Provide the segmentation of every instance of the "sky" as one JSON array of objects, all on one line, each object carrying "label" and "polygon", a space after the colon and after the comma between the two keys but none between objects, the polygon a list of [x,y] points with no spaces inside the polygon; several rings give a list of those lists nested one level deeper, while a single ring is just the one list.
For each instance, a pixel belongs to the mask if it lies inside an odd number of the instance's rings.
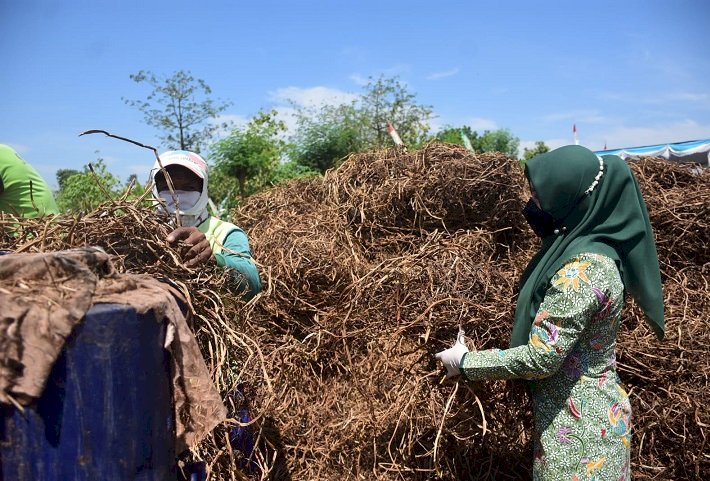
[{"label": "sky", "polygon": [[346,101],[361,93],[368,77],[397,77],[421,103],[433,107],[432,129],[466,125],[479,132],[505,128],[521,140],[521,149],[543,140],[551,149],[574,142],[572,127],[576,125],[578,141],[593,150],[609,149],[710,138],[710,2],[704,0],[550,1],[469,0],[465,1],[371,0],[250,1],[116,0],[0,0],[0,142],[12,146],[55,187],[57,169],[79,169],[101,156],[110,171],[124,181],[133,172],[144,181],[155,157],[150,151],[100,135],[78,137],[84,130],[101,129],[163,149],[158,131],[144,123],[143,114],[122,100],[143,98],[150,92],[148,86],[131,81],[129,75],[145,69],[166,77],[181,69],[207,82],[214,98],[231,102],[223,118],[240,123],[262,110],[276,108],[287,119],[293,105]]}]

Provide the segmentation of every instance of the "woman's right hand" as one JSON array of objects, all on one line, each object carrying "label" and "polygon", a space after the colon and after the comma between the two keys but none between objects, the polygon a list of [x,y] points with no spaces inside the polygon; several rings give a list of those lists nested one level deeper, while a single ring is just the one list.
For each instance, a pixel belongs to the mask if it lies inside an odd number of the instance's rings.
[{"label": "woman's right hand", "polygon": [[459,375],[460,375],[460,365],[464,355],[469,352],[464,340],[464,331],[459,329],[456,341],[452,347],[443,351],[436,353],[435,358],[442,362],[447,371],[447,379]]}]

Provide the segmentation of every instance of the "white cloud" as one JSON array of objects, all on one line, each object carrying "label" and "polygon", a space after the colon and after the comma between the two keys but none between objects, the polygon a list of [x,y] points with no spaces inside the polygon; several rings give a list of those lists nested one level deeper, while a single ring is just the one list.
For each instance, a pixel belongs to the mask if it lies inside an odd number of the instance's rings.
[{"label": "white cloud", "polygon": [[[543,140],[544,144],[551,150],[567,145],[571,143],[570,139],[553,138],[551,139]],[[518,158],[523,158],[524,150],[525,148],[532,149],[535,147],[536,142],[540,141],[540,139],[535,140],[521,140],[519,145],[518,154]]]},{"label": "white cloud", "polygon": [[357,98],[356,94],[321,86],[306,88],[295,87],[291,86],[278,89],[269,93],[269,100],[276,102],[287,102],[291,101],[297,105],[305,107],[317,107],[325,105],[338,105],[351,102]]},{"label": "white cloud", "polygon": [[224,114],[226,115],[221,115],[216,118],[214,123],[227,123],[240,128],[245,126],[249,123],[249,118],[243,115],[239,114]]},{"label": "white cloud", "polygon": [[434,116],[428,120],[429,128],[429,133],[436,133],[442,130],[445,126],[446,125],[442,122],[438,116]]},{"label": "white cloud", "polygon": [[296,108],[284,106],[274,107],[277,112],[276,118],[284,123],[286,127],[286,132],[283,137],[286,137],[294,133],[296,129],[297,123]]},{"label": "white cloud", "polygon": [[[608,149],[629,148],[650,145],[681,142],[708,138],[710,133],[710,124],[703,125],[691,120],[682,121],[645,127],[634,127],[624,126],[612,127],[587,133],[583,131],[578,133],[580,144],[592,150],[602,150],[606,144]],[[519,153],[522,157],[523,149],[534,147],[535,141],[542,140],[551,150],[574,142],[571,130],[568,138],[553,138],[529,140],[521,140],[520,144]]]},{"label": "white cloud", "polygon": [[349,77],[356,85],[360,86],[364,86],[368,84],[369,80],[369,79],[362,75],[358,73],[354,73],[349,76]]},{"label": "white cloud", "polygon": [[340,90],[319,86],[309,88],[289,87],[281,88],[269,93],[269,99],[276,104],[273,108],[277,111],[276,119],[284,122],[286,127],[286,131],[283,135],[284,139],[295,132],[297,125],[297,107],[316,108],[327,105],[340,105],[354,101],[358,96],[354,94]]},{"label": "white cloud", "polygon": [[[343,91],[321,87],[306,88],[286,87],[270,93],[270,100],[276,104],[271,107],[276,111],[276,119],[285,123],[287,133],[283,134],[284,139],[295,131],[297,124],[296,112],[298,107],[316,107],[326,105],[336,105],[349,102],[358,96]],[[228,122],[230,126],[217,132],[216,138],[225,138],[233,128],[244,128],[252,118],[241,114],[226,114],[218,117],[214,123]]]},{"label": "white cloud", "polygon": [[525,148],[529,149],[534,148],[535,144],[536,141],[522,140],[521,139],[519,146],[518,153],[519,157],[522,157],[522,154]]},{"label": "white cloud", "polygon": [[677,122],[646,127],[632,127],[622,126],[593,135],[585,145],[595,150],[599,150],[603,148],[605,141],[608,148],[611,149],[687,141],[708,138],[710,131],[710,124],[702,125],[692,120],[686,120]]},{"label": "white cloud", "polygon": [[472,130],[477,131],[483,131],[487,130],[492,131],[498,129],[498,125],[493,119],[479,118],[475,117],[471,118],[464,122],[464,125],[468,125]]},{"label": "white cloud", "polygon": [[453,76],[459,73],[459,68],[454,68],[445,71],[439,72],[435,72],[426,77],[426,79],[431,80],[436,80],[444,78]]},{"label": "white cloud", "polygon": [[239,114],[225,114],[217,117],[212,123],[218,125],[223,123],[227,124],[226,128],[219,127],[214,136],[219,139],[223,138],[229,135],[233,129],[237,128],[240,129],[246,127],[249,121],[247,116]]}]

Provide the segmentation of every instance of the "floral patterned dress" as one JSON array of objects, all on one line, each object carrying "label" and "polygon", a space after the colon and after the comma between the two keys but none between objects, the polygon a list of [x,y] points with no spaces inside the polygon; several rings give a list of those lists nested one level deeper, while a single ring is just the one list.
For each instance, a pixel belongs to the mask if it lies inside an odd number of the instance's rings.
[{"label": "floral patterned dress", "polygon": [[597,254],[581,254],[569,260],[553,277],[532,326],[528,344],[505,350],[494,349],[467,353],[461,363],[462,373],[471,380],[520,378],[530,380],[535,416],[535,430],[533,475],[535,480],[560,481],[607,480],[622,481],[630,479],[630,428],[631,408],[628,396],[621,385],[616,371],[615,346],[624,296],[624,288],[617,268],[613,260]]}]

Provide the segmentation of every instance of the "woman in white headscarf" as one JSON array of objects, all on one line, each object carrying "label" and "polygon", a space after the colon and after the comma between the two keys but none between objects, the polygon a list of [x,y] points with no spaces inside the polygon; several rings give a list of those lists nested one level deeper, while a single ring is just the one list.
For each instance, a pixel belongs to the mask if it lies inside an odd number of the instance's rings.
[{"label": "woman in white headscarf", "polygon": [[254,262],[246,233],[235,225],[212,216],[207,212],[208,196],[208,167],[205,161],[197,154],[187,151],[168,151],[159,156],[162,166],[156,161],[151,173],[153,184],[153,195],[161,202],[159,209],[166,213],[179,218],[181,225],[168,235],[167,241],[172,244],[180,242],[185,246],[181,253],[187,267],[194,267],[214,258],[218,265],[233,269],[241,284],[242,289],[246,298],[251,298],[261,290],[261,283],[258,271]]}]

